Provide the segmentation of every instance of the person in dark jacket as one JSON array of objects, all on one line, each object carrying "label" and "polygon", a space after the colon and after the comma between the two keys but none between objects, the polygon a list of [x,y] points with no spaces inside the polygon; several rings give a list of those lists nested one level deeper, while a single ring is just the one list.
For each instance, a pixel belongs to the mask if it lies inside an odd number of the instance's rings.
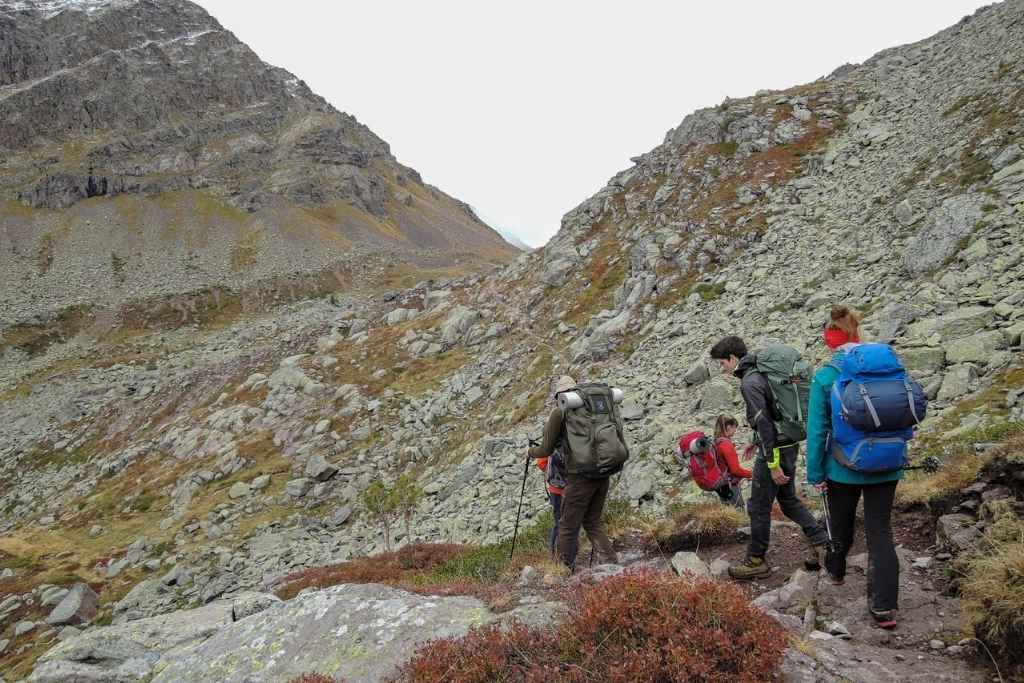
[{"label": "person in dark jacket", "polygon": [[834,354],[828,363],[816,372],[812,381],[808,415],[807,464],[807,481],[820,491],[826,492],[832,527],[833,545],[825,555],[825,569],[833,584],[840,585],[844,582],[847,566],[847,555],[853,543],[858,503],[863,496],[864,525],[868,549],[868,607],[878,627],[889,629],[896,627],[894,612],[898,609],[900,567],[892,533],[891,516],[897,484],[903,475],[903,471],[872,473],[855,472],[839,463],[829,452],[829,438],[832,430],[831,415],[831,394],[847,351],[860,342],[859,319],[855,312],[844,306],[834,306],[823,332],[825,344]]},{"label": "person in dark jacket", "polygon": [[799,452],[799,444],[790,442],[778,435],[774,422],[775,412],[772,391],[767,379],[756,370],[756,355],[749,353],[745,342],[737,336],[729,336],[722,339],[712,347],[710,354],[719,364],[723,374],[736,376],[741,382],[740,389],[746,408],[746,417],[754,433],[759,452],[754,465],[752,483],[747,508],[751,523],[751,536],[745,562],[729,567],[729,573],[734,579],[749,580],[769,575],[771,571],[765,560],[771,537],[771,512],[774,502],[778,501],[783,514],[800,526],[811,547],[811,554],[804,563],[807,569],[813,571],[820,569],[820,549],[827,543],[827,533],[797,496],[794,480]]},{"label": "person in dark jacket", "polygon": [[[605,562],[616,563],[617,557],[610,540],[603,529],[602,516],[609,489],[609,478],[591,479],[581,475],[567,474],[561,502],[561,515],[558,526],[557,551],[560,558],[570,570],[574,572],[581,526],[584,530],[599,557]],[[549,416],[540,446],[529,449],[529,458],[549,458],[561,443],[566,459],[571,458],[564,432],[563,414],[557,405]],[[556,382],[555,397],[576,387],[575,379],[563,375]]]}]

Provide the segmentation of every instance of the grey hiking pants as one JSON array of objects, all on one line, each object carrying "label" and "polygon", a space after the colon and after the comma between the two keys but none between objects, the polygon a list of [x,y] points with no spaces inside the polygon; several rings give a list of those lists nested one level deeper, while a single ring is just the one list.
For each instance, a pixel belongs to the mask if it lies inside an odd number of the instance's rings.
[{"label": "grey hiking pants", "polygon": [[779,487],[773,480],[763,454],[759,455],[754,465],[751,489],[747,509],[751,524],[751,537],[748,547],[748,556],[763,558],[766,554],[770,544],[771,530],[771,513],[774,502],[777,501],[784,515],[800,526],[804,534],[813,545],[824,545],[827,541],[827,532],[798,498],[796,492],[796,465],[799,454],[798,444],[781,448],[780,465],[782,470],[791,479],[785,484]]},{"label": "grey hiking pants", "polygon": [[558,552],[561,559],[570,569],[574,570],[578,551],[580,527],[586,530],[588,537],[598,556],[605,562],[616,562],[616,554],[609,539],[604,531],[601,519],[609,487],[609,479],[590,479],[576,475],[568,475],[563,495],[558,535]]}]

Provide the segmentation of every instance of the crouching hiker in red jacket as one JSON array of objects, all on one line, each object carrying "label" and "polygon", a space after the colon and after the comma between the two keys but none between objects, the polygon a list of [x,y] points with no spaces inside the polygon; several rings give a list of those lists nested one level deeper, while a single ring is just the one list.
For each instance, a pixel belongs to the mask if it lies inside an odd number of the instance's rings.
[{"label": "crouching hiker in red jacket", "polygon": [[721,485],[715,490],[722,502],[744,510],[745,504],[741,490],[742,480],[752,478],[752,472],[741,466],[732,438],[735,434],[738,426],[737,420],[731,416],[721,415],[717,418],[714,432],[715,442],[715,449],[726,472]]}]

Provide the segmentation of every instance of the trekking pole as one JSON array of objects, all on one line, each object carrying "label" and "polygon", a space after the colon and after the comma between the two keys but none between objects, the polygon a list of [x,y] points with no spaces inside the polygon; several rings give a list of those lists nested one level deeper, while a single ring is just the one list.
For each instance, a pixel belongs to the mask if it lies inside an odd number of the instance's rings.
[{"label": "trekking pole", "polygon": [[[519,522],[524,498],[527,478],[528,476],[530,460],[528,453],[525,461],[523,481],[515,525],[513,538],[510,551],[509,560],[513,558],[515,546],[517,538]],[[533,447],[539,444],[532,439],[528,439],[529,444]]]},{"label": "trekking pole", "polygon": [[923,470],[929,473],[934,473],[938,471],[942,463],[939,459],[933,456],[928,456],[918,465],[909,466],[902,468],[905,470]]},{"label": "trekking pole", "polygon": [[823,512],[823,516],[828,542],[827,548],[831,552],[835,552],[835,548],[831,524],[831,519],[827,494],[827,490],[822,490],[820,493],[822,502]]}]

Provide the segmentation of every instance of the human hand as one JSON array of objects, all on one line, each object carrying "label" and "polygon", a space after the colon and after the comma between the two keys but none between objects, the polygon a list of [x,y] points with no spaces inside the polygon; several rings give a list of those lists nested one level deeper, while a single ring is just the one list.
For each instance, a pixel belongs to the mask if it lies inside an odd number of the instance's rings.
[{"label": "human hand", "polygon": [[813,485],[815,489],[818,493],[827,493],[827,481],[823,481]]},{"label": "human hand", "polygon": [[790,481],[790,477],[785,474],[781,468],[771,468],[770,471],[772,479],[777,485],[782,486],[786,484]]},{"label": "human hand", "polygon": [[751,443],[744,448],[742,456],[742,461],[748,461],[752,459],[755,455],[757,450],[757,444]]}]

